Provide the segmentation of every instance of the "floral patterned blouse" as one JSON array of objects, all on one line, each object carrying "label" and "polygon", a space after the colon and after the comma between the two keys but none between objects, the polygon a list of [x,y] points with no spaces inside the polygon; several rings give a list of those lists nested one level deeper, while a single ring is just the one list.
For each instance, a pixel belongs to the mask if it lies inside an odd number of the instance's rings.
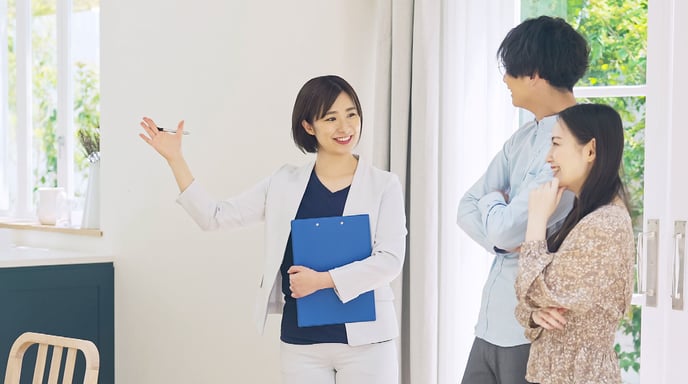
[{"label": "floral patterned blouse", "polygon": [[[620,319],[629,308],[633,286],[634,239],[630,216],[620,198],[611,203],[601,207],[584,217],[573,229],[555,253],[548,252],[545,241],[529,241],[523,243],[519,260],[519,272],[516,282],[516,290],[519,301],[515,312],[518,320],[525,328],[525,334],[532,342],[527,369],[526,379],[532,383],[555,384],[621,383],[620,370],[617,357],[613,347],[615,335]],[[565,308],[566,325],[564,330],[546,330],[531,321],[531,313],[537,309],[550,306]]]}]

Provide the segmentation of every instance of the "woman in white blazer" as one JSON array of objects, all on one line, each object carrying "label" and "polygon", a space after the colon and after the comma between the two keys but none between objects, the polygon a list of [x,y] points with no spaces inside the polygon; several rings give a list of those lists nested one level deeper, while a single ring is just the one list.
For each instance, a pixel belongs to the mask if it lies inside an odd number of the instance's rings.
[{"label": "woman in white blazer", "polygon": [[[399,334],[390,282],[400,274],[404,262],[406,227],[402,189],[397,176],[373,167],[352,152],[361,135],[362,114],[358,95],[347,82],[338,76],[321,76],[309,80],[297,95],[292,116],[292,135],[295,143],[302,151],[316,154],[315,161],[302,166],[285,165],[251,189],[236,197],[218,201],[212,198],[194,178],[182,154],[181,145],[184,122],[179,123],[176,133],[161,132],[152,119],[144,117],[141,125],[145,132],[139,135],[168,161],[181,192],[178,201],[202,229],[236,228],[265,221],[265,255],[256,304],[256,324],[262,333],[268,313],[282,313],[281,342],[281,359],[283,382],[287,384],[297,383],[330,384],[367,383],[398,384],[398,365],[395,339]],[[294,219],[352,215],[369,214],[372,251],[368,258],[319,273],[305,266],[293,264],[290,223]],[[369,291],[374,290],[375,320],[310,327],[298,327],[296,317],[296,299],[304,297],[322,289],[334,289],[341,302],[346,303]]]}]

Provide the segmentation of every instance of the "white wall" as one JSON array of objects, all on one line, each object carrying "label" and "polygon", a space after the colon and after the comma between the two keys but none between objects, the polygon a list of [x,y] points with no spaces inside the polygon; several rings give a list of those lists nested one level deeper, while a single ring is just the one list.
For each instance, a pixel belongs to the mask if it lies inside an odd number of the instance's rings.
[{"label": "white wall", "polygon": [[[262,227],[203,234],[174,201],[178,192],[172,176],[164,161],[138,137],[141,116],[150,116],[163,127],[174,127],[179,119],[186,119],[186,129],[193,133],[185,138],[184,151],[197,179],[219,197],[230,196],[247,188],[285,162],[301,163],[309,159],[295,148],[290,137],[290,116],[296,92],[307,79],[322,74],[341,74],[358,90],[368,122],[372,122],[372,107],[375,95],[376,40],[379,36],[376,13],[378,2],[367,0],[331,1],[313,0],[291,1],[269,0],[122,0],[101,2],[102,124],[102,226],[105,242],[115,255],[116,329],[116,374],[118,383],[279,383],[279,320],[270,319],[264,338],[257,335],[253,321],[254,295],[262,254]],[[365,125],[360,150],[365,156],[372,148],[372,124]]]}]

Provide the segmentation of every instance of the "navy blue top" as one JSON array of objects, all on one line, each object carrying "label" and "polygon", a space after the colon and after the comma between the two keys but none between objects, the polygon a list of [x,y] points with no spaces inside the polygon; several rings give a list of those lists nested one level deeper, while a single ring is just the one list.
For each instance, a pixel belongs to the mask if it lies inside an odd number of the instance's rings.
[{"label": "navy blue top", "polygon": [[[290,233],[280,271],[282,276],[282,289],[285,299],[281,328],[281,340],[286,343],[304,345],[322,343],[348,343],[345,324],[304,327],[297,327],[297,314],[296,299],[292,298],[289,286],[289,278],[287,271],[293,264],[292,238]],[[313,170],[297,212],[296,219],[304,219],[322,217],[342,216],[350,187],[334,192],[329,191],[319,180]]]}]

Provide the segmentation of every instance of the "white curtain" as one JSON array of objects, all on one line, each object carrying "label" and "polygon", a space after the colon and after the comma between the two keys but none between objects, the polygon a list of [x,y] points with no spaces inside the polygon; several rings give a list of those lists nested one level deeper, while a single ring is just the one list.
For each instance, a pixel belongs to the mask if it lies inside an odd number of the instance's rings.
[{"label": "white curtain", "polygon": [[456,210],[460,196],[475,182],[504,141],[513,132],[517,115],[497,67],[496,48],[517,19],[513,0],[387,0],[379,2],[380,24],[377,87],[374,116],[376,127],[388,126],[390,130],[375,130],[375,151],[378,164],[385,164],[403,180],[406,190],[409,236],[407,259],[403,279],[401,311],[402,336],[401,345],[402,382],[411,384],[456,383],[460,381],[471,344],[483,286],[492,258],[464,234],[456,224]]},{"label": "white curtain", "polygon": [[439,278],[440,290],[438,383],[456,383],[460,381],[474,336],[473,332],[479,309],[482,290],[492,260],[491,256],[461,231],[456,224],[456,209],[462,195],[482,174],[490,161],[516,127],[517,113],[497,66],[496,51],[507,32],[515,25],[516,14],[513,0],[485,1],[477,0],[449,1],[445,2],[443,25],[443,77],[441,139],[440,156],[441,180],[439,187],[440,203],[440,267]]},{"label": "white curtain", "polygon": [[414,1],[413,20],[410,127],[407,151],[407,194],[409,221],[409,258],[404,303],[407,322],[403,324],[409,336],[404,345],[408,348],[408,360],[401,363],[409,368],[404,377],[404,383],[437,383],[439,321],[439,287],[438,283],[439,260],[439,203],[438,198],[440,174],[439,163],[441,64],[441,31],[439,27],[441,18],[441,2],[429,1]]}]

